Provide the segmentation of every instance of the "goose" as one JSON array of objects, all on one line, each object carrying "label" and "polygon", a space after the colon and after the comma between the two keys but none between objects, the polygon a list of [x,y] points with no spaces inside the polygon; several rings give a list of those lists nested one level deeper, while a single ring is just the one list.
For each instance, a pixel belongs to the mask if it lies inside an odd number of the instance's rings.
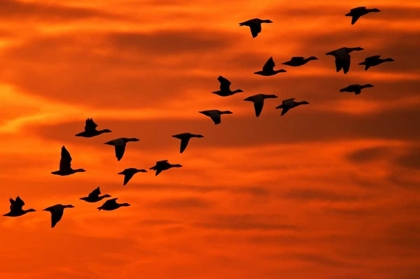
[{"label": "goose", "polygon": [[180,153],[184,153],[183,152],[186,148],[191,138],[203,138],[204,136],[200,134],[194,134],[190,133],[186,132],[188,133],[184,133],[173,135],[171,136],[173,137],[181,140],[180,147]]},{"label": "goose", "polygon": [[270,19],[262,20],[258,18],[254,18],[243,22],[238,24],[240,25],[238,26],[246,26],[250,27],[250,30],[253,38],[256,38],[258,35],[262,30],[261,24],[264,23],[273,23]]},{"label": "goose", "polygon": [[92,191],[87,197],[84,197],[80,198],[80,199],[90,203],[94,203],[103,200],[101,199],[112,197],[108,194],[107,194],[100,196],[101,193],[100,188],[100,187],[98,187]]},{"label": "goose", "polygon": [[304,65],[308,62],[312,60],[318,60],[318,58],[314,56],[309,56],[311,57],[306,58],[299,56],[293,56],[289,61],[282,63],[282,64],[290,66],[296,67]]},{"label": "goose", "polygon": [[23,200],[22,200],[18,195],[14,201],[12,198],[9,199],[10,203],[10,212],[7,213],[2,216],[15,217],[21,216],[29,212],[35,212],[36,210],[31,208],[29,209],[23,210],[22,208],[25,204]]},{"label": "goose", "polygon": [[51,228],[54,228],[55,226],[62,218],[64,211],[65,208],[74,208],[74,206],[70,204],[67,205],[57,204],[56,205],[48,207],[49,208],[44,209],[44,211],[49,211],[51,214]]},{"label": "goose", "polygon": [[341,89],[340,88],[340,92],[354,92],[356,96],[357,95],[360,94],[362,89],[365,88],[374,87],[373,85],[369,84],[362,85],[358,84],[353,84]]},{"label": "goose", "polygon": [[240,89],[237,89],[233,91],[231,91],[230,87],[231,83],[230,81],[222,76],[220,76],[219,75],[218,80],[220,83],[220,89],[221,90],[212,92],[213,93],[220,96],[225,97],[233,95],[237,93],[240,93],[244,91]]},{"label": "goose", "polygon": [[182,167],[182,165],[178,164],[171,164],[167,161],[169,160],[160,160],[162,161],[157,161],[155,166],[154,166],[149,169],[156,171],[155,176],[159,175],[162,171],[167,170],[173,167]]},{"label": "goose", "polygon": [[124,175],[124,180],[123,185],[125,186],[131,179],[136,173],[141,172],[148,172],[144,169],[130,168],[128,168],[124,170],[123,171],[118,173],[119,174]]},{"label": "goose", "polygon": [[103,205],[97,208],[99,212],[102,208],[102,210],[111,211],[117,209],[122,206],[130,206],[130,204],[126,203],[122,203],[120,204],[115,201],[119,198],[112,198],[114,199],[110,199],[106,201],[105,201]]},{"label": "goose", "polygon": [[370,67],[375,66],[376,66],[385,62],[391,62],[395,61],[395,60],[391,58],[387,58],[383,59],[379,57],[382,55],[374,55],[376,56],[372,56],[365,58],[365,61],[358,64],[361,65],[365,65],[365,71],[367,71]]},{"label": "goose", "polygon": [[300,105],[310,104],[306,101],[297,102],[293,100],[295,100],[295,98],[291,98],[289,99],[283,100],[281,105],[277,106],[276,109],[282,109],[282,111],[281,116],[282,116],[288,112],[291,109]]},{"label": "goose", "polygon": [[347,48],[349,47],[345,47],[326,53],[326,55],[331,55],[335,57],[336,72],[339,72],[342,68],[345,75],[349,70],[350,66],[350,58],[351,60],[350,53],[353,51],[359,51],[364,50],[363,48],[359,47]]},{"label": "goose", "polygon": [[286,70],[282,69],[278,70],[274,70],[275,64],[275,63],[272,57],[270,57],[264,65],[262,69],[262,71],[258,71],[253,74],[255,74],[265,76],[271,76],[281,72],[286,72]]},{"label": "goose", "polygon": [[268,98],[277,98],[277,96],[275,95],[258,94],[246,98],[244,101],[249,101],[253,102],[254,106],[255,114],[258,118],[261,113],[264,105],[264,100]]},{"label": "goose", "polygon": [[106,144],[115,146],[115,154],[118,162],[119,161],[122,159],[122,158],[124,154],[127,142],[136,142],[140,140],[137,138],[126,138],[122,137],[124,138],[120,138],[109,141],[103,144]]},{"label": "goose", "polygon": [[104,133],[109,133],[112,131],[108,129],[98,130],[96,129],[97,125],[93,120],[92,118],[88,118],[86,121],[85,128],[84,126],[84,131],[77,134],[74,136],[84,137],[88,138],[100,135]]},{"label": "goose", "polygon": [[376,8],[371,9],[367,9],[367,8],[363,6],[364,7],[358,7],[351,9],[349,13],[345,14],[345,16],[351,16],[352,18],[351,24],[354,25],[360,17],[372,12],[380,12],[380,10]]},{"label": "goose", "polygon": [[213,109],[215,110],[211,110],[199,111],[199,113],[201,113],[211,118],[215,125],[217,125],[221,123],[221,115],[224,114],[233,114],[232,112],[227,110],[228,111],[223,111],[217,110]]},{"label": "goose", "polygon": [[70,154],[65,147],[66,146],[62,146],[61,151],[61,157],[58,171],[50,172],[55,175],[65,176],[73,174],[77,172],[85,172],[85,170],[83,169],[72,169],[71,164],[72,159]]}]

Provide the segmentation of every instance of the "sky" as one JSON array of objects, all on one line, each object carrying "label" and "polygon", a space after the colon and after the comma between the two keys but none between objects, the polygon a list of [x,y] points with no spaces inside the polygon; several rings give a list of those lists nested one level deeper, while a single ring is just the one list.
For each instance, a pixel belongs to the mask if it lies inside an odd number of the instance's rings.
[{"label": "sky", "polygon": [[[102,278],[243,279],[351,279],[355,278],[414,279],[420,274],[420,126],[420,53],[420,4],[419,0],[383,1],[262,1],[100,0],[33,1],[1,0],[0,5],[0,146],[1,180],[0,197],[3,214],[9,212],[9,198],[19,196],[36,211],[17,218],[1,217],[0,278],[29,279],[61,278],[68,279]],[[132,205],[109,212],[96,210],[102,203],[90,204],[80,200],[99,185],[102,192]],[[162,159],[183,165],[155,176],[153,172],[137,173],[125,187],[120,172],[129,167],[148,169]],[[363,47],[365,51],[353,52],[349,74],[335,73],[334,58],[325,53],[344,47]],[[57,170],[63,144],[73,156],[72,167],[87,170],[64,178],[50,173]],[[124,158],[118,162],[112,147],[103,143],[119,137],[137,137],[141,141],[128,144]],[[101,129],[110,128],[111,133],[88,139],[76,137],[91,116]],[[261,116],[256,119],[252,104],[242,99],[259,93],[274,94],[279,98],[266,100]],[[50,227],[50,213],[41,210],[57,203],[72,204],[55,228]],[[273,24],[264,24],[258,37],[253,40],[248,27],[239,27],[239,23],[256,17],[273,20]],[[233,89],[241,88],[244,92],[225,98],[210,93],[219,89],[218,75],[230,79]],[[254,75],[270,57],[288,72],[269,77]],[[358,5],[382,10],[365,16],[353,25],[344,14]],[[191,140],[184,154],[179,153],[179,140],[170,136],[183,132],[203,134],[204,138]],[[379,54],[396,60],[365,70],[359,64],[366,57]],[[274,108],[288,97],[311,104],[291,109],[284,117]],[[206,109],[232,110],[216,127],[208,117],[197,112]],[[297,68],[280,65],[294,56],[315,56],[320,59]],[[340,93],[340,89],[354,83],[373,83],[359,95]]]}]

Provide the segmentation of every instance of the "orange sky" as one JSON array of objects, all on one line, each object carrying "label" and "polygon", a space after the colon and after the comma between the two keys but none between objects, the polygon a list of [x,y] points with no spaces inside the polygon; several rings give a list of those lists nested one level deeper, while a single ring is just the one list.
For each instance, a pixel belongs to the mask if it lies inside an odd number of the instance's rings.
[{"label": "orange sky", "polygon": [[[0,88],[1,100],[0,121],[1,202],[3,214],[9,211],[9,198],[19,195],[29,207],[38,211],[18,218],[1,218],[0,278],[27,279],[112,279],[144,278],[151,279],[308,279],[401,279],[418,278],[420,257],[420,115],[420,53],[420,4],[418,0],[346,1],[264,1],[98,0],[35,1],[0,0]],[[96,211],[97,205],[78,200],[98,186],[106,193],[132,205],[110,212]],[[183,168],[166,171],[157,177],[151,172],[138,174],[123,188],[120,171],[130,167],[149,168],[162,159],[181,164]],[[352,64],[347,75],[335,72],[334,59],[324,53],[343,47],[364,47],[364,51],[352,53]],[[57,171],[61,145],[66,146],[73,158],[73,167],[88,170],[68,177],[53,176],[50,171]],[[101,129],[109,128],[114,132],[89,139],[75,137],[88,117],[92,117]],[[139,137],[141,142],[129,143],[123,159],[117,163],[113,148],[102,143],[118,137]],[[75,208],[65,210],[64,217],[54,229],[50,229],[50,214],[41,210],[56,203],[73,204]],[[251,103],[242,100],[257,93],[276,94],[280,98],[266,100],[262,115],[256,119]],[[239,27],[238,23],[255,17],[271,19],[274,23],[263,25],[263,32],[253,40],[248,27]],[[363,17],[353,26],[344,14],[355,6],[377,7],[383,11]],[[270,56],[289,72],[270,77],[254,76]],[[210,93],[218,89],[219,74],[231,80],[233,89],[240,88],[245,92],[225,98]],[[170,136],[182,132],[201,133],[205,138],[192,140],[184,153],[179,155],[179,141]],[[207,109],[232,110],[234,115],[222,116],[222,124],[217,126],[198,112]],[[292,110],[282,117],[276,107],[284,99],[293,98],[311,103]],[[358,63],[375,54],[396,59],[365,71]],[[313,56],[320,59],[297,68],[281,65],[292,56]],[[339,89],[354,83],[375,85],[357,96],[351,93],[340,93]]]}]

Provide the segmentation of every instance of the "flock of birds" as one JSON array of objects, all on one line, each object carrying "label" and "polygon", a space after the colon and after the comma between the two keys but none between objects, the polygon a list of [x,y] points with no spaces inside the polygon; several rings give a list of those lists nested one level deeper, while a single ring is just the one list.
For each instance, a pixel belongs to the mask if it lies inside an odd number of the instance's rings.
[{"label": "flock of birds", "polygon": [[[353,51],[360,51],[364,49],[360,47],[345,47],[326,53],[335,57],[336,72],[339,72],[342,68],[345,75],[350,70],[350,53]],[[51,172],[55,175],[66,176],[85,171],[84,169],[73,169],[71,165],[72,157],[64,145],[61,149],[61,157],[59,166],[59,170]],[[85,125],[84,130],[74,136],[89,138],[112,132],[108,129],[97,130],[97,125],[92,118],[87,118]],[[122,137],[104,143],[115,147],[115,155],[118,161],[122,159],[128,142],[135,142],[140,140],[137,138],[130,138]],[[23,210],[24,202],[18,195],[16,199],[10,198],[10,212],[2,216],[15,217],[21,216],[29,212],[35,212],[34,208]],[[43,210],[51,212],[51,226],[53,229],[62,218],[65,208],[73,208],[73,205],[56,204]],[[264,104],[264,100],[270,98],[277,98],[277,95],[257,94],[243,100],[253,102],[256,118],[261,114]],[[224,97],[233,95],[244,91],[240,89],[232,90],[230,89],[231,82],[226,78],[219,76],[220,89],[211,93]],[[272,20],[263,20],[256,18],[240,23],[239,26],[249,26],[253,38],[256,38],[262,30],[261,23],[272,23]],[[365,7],[358,7],[350,10],[346,15],[352,18],[351,23],[353,26],[360,17],[372,12],[381,12],[377,8],[369,9]],[[275,64],[271,56],[260,71],[255,72],[255,74],[265,76],[271,76],[287,71],[283,69],[274,70]],[[281,116],[285,114],[291,109],[301,105],[310,104],[306,101],[297,102],[294,98],[284,99],[276,109],[282,109]],[[180,140],[180,153],[184,152],[191,138],[203,138],[202,134],[182,133],[171,136]],[[85,197],[79,199],[89,203],[95,203],[107,198],[112,198],[109,194],[101,195],[100,187],[97,187]],[[395,60],[390,58],[382,59],[378,54],[367,58],[358,65],[365,65],[365,70],[382,63]],[[156,177],[163,171],[176,167],[182,167],[182,165],[169,163],[167,159],[156,162],[155,166],[151,167],[150,170],[154,170]],[[232,114],[232,111],[222,111],[214,109],[199,112],[211,118],[215,125],[221,124],[221,115],[226,114]],[[131,206],[127,203],[117,203],[117,198],[107,199],[98,209],[109,211],[115,210],[123,206]],[[317,57],[311,56],[307,58],[301,57],[292,57],[288,62],[281,63],[288,66],[297,67],[302,66],[312,60],[318,60]],[[128,168],[117,174],[124,175],[123,185],[126,185],[136,173],[148,171],[144,169]],[[352,84],[340,90],[340,92],[353,92],[357,95],[360,94],[362,89],[374,86],[370,84],[361,85],[359,84]]]}]

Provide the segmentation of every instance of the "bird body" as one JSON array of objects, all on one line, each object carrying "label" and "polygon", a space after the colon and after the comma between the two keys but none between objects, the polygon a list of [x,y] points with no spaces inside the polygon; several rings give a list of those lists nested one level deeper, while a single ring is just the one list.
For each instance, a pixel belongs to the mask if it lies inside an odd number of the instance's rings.
[{"label": "bird body", "polygon": [[275,95],[259,94],[258,94],[245,98],[244,101],[248,101],[253,102],[254,106],[255,114],[258,118],[261,113],[264,105],[264,100],[268,98],[277,98],[277,96]]},{"label": "bird body", "polygon": [[312,60],[318,60],[318,58],[314,56],[311,56],[307,58],[302,57],[298,56],[294,56],[296,57],[292,57],[289,61],[282,63],[282,64],[290,66],[296,67],[304,65],[308,62]]},{"label": "bird body", "polygon": [[65,176],[73,174],[77,172],[85,172],[85,170],[83,169],[72,169],[71,164],[72,159],[70,154],[65,147],[66,146],[62,146],[61,151],[61,157],[58,171],[50,172],[55,175]]},{"label": "bird body", "polygon": [[157,161],[155,166],[154,166],[149,169],[156,171],[155,176],[159,175],[162,171],[167,170],[174,167],[182,167],[182,165],[178,164],[172,164],[167,161],[169,160],[160,160],[162,161]]},{"label": "bird body", "polygon": [[277,106],[276,109],[282,109],[282,111],[281,116],[282,116],[288,112],[289,110],[298,106],[301,105],[310,104],[306,101],[297,102],[293,100],[296,98],[292,98],[284,100],[283,100],[281,105]]},{"label": "bird body", "polygon": [[117,209],[123,206],[130,206],[130,204],[126,203],[122,203],[120,204],[115,201],[119,198],[112,198],[114,199],[110,199],[106,201],[105,201],[103,205],[99,207],[98,208],[99,212],[100,210],[111,211]]},{"label": "bird body", "polygon": [[272,23],[272,21],[268,19],[264,20],[257,18],[253,18],[255,19],[252,19],[239,23],[239,26],[247,26],[249,27],[253,38],[256,38],[258,35],[262,30],[261,24],[264,23]]},{"label": "bird body", "polygon": [[395,61],[395,60],[391,58],[387,58],[383,59],[379,57],[382,55],[375,55],[373,56],[367,57],[364,62],[359,63],[359,65],[364,65],[365,67],[365,71],[367,71],[370,67],[375,66],[376,66],[385,62],[391,62]]},{"label": "bird body", "polygon": [[74,208],[74,206],[70,204],[68,205],[56,204],[56,205],[48,207],[49,208],[44,209],[44,211],[49,211],[51,214],[51,228],[54,228],[56,225],[62,218],[64,211],[65,208]]},{"label": "bird body", "polygon": [[365,88],[373,87],[373,85],[369,84],[362,85],[358,84],[353,84],[341,89],[340,88],[340,92],[354,92],[356,96],[357,95],[360,94],[362,89]]},{"label": "bird body", "polygon": [[372,12],[380,12],[380,10],[376,8],[371,9],[367,9],[367,8],[363,6],[364,7],[358,7],[351,9],[349,13],[345,14],[345,16],[349,16],[353,18],[352,19],[351,24],[354,25],[360,17]]},{"label": "bird body", "polygon": [[220,84],[220,90],[212,92],[213,93],[223,97],[234,95],[234,94],[243,92],[243,90],[239,89],[237,89],[233,91],[230,88],[231,82],[227,79],[222,76],[220,76],[219,75],[218,80]]},{"label": "bird body", "polygon": [[326,55],[331,55],[335,57],[336,72],[339,72],[342,68],[345,75],[349,71],[350,65],[350,59],[351,61],[350,53],[353,51],[359,51],[364,50],[363,48],[359,47],[347,48],[349,47],[345,47],[326,53]]},{"label": "bird body", "polygon": [[119,173],[118,174],[124,175],[124,180],[123,185],[125,186],[131,179],[136,173],[141,172],[148,172],[144,169],[130,168],[128,168]]},{"label": "bird body", "polygon": [[105,198],[112,197],[108,194],[107,194],[100,196],[101,193],[100,188],[101,187],[98,187],[90,193],[87,197],[84,197],[80,198],[80,199],[90,203],[94,203],[100,201]]},{"label": "bird body", "polygon": [[176,138],[181,140],[180,147],[180,153],[184,153],[183,152],[186,148],[191,138],[202,138],[204,137],[200,134],[182,133],[180,134],[172,135],[172,137]]},{"label": "bird body", "polygon": [[30,208],[32,209],[23,210],[23,206],[26,204],[24,202],[18,195],[14,201],[11,197],[9,200],[10,204],[10,211],[2,216],[13,217],[18,217],[23,215],[29,212],[34,212],[37,210]]},{"label": "bird body", "polygon": [[234,114],[230,111],[225,111],[215,110],[216,109],[212,110],[199,111],[199,113],[201,113],[211,118],[215,125],[217,125],[221,123],[221,115],[224,114]]},{"label": "bird body", "polygon": [[125,152],[126,144],[129,142],[135,142],[140,140],[137,138],[126,138],[122,137],[124,138],[119,138],[103,143],[106,144],[111,145],[115,147],[115,154],[118,161],[120,161],[122,158]]},{"label": "bird body", "polygon": [[96,129],[97,125],[93,120],[92,118],[88,118],[86,121],[85,128],[84,126],[84,131],[77,134],[74,136],[90,138],[91,137],[97,136],[104,133],[109,133],[112,131],[108,129],[98,130]]},{"label": "bird body", "polygon": [[278,70],[274,70],[275,64],[275,63],[272,57],[270,57],[264,65],[262,69],[262,71],[258,71],[253,74],[256,74],[264,76],[271,76],[281,72],[286,72],[286,70],[282,69]]}]

